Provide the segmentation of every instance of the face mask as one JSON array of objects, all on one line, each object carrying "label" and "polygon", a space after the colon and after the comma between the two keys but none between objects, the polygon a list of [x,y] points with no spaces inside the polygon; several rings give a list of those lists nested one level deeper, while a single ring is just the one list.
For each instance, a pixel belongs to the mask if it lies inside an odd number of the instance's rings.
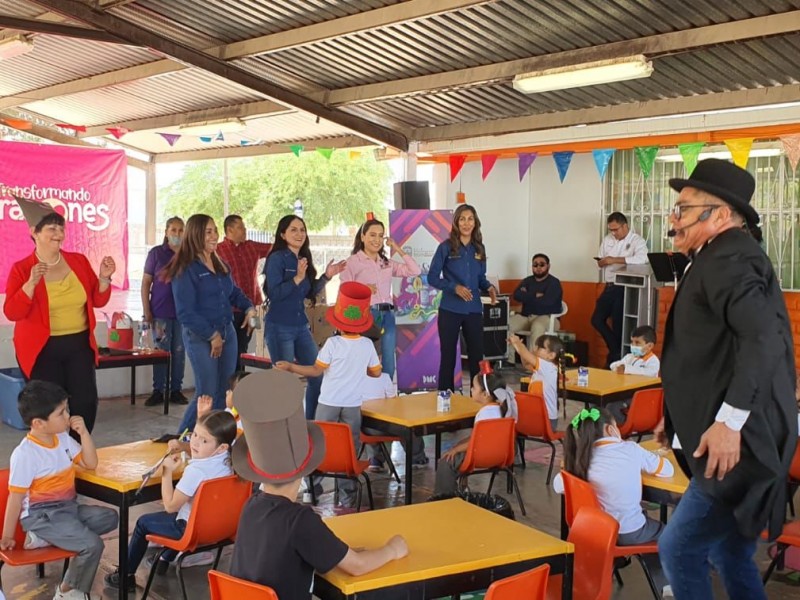
[{"label": "face mask", "polygon": [[630,351],[631,349],[631,354],[632,354],[636,357],[643,357],[645,353],[644,348],[639,346],[631,346]]},{"label": "face mask", "polygon": [[175,246],[179,246],[181,242],[181,236],[168,236],[168,240],[169,244]]}]

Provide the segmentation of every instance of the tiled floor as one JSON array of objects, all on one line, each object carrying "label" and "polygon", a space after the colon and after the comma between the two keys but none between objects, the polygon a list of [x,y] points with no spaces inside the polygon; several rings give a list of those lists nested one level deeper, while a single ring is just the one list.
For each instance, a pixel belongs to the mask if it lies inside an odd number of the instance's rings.
[{"label": "tiled floor", "polygon": [[[98,447],[155,437],[167,432],[175,432],[182,412],[181,407],[175,407],[170,416],[164,416],[158,408],[146,408],[142,405],[143,395],[133,408],[125,398],[102,400],[94,436]],[[529,462],[527,469],[517,474],[528,512],[527,518],[517,514],[517,520],[554,535],[559,533],[559,497],[545,485],[546,466]],[[41,600],[52,598],[61,567],[53,564],[46,567],[46,578],[37,580],[34,568],[15,568],[7,567],[3,569],[3,587],[8,599]],[[614,600],[636,600],[649,598],[650,594],[640,569],[635,564],[622,571],[625,583],[623,587],[615,586]],[[386,474],[373,475],[376,505],[382,508],[402,504],[403,486],[399,485]],[[97,598],[114,598],[112,591],[103,588],[101,576],[114,568],[117,558],[117,537],[112,534],[107,538],[106,549],[94,589]],[[800,598],[800,583],[778,573],[767,587],[769,598],[777,600]],[[185,570],[189,599],[202,600],[209,597],[206,577],[207,567],[195,567]],[[169,575],[157,577],[151,598],[167,600],[179,597],[174,571],[170,571]],[[11,452],[24,434],[3,425],[0,429],[0,462],[5,468]],[[424,501],[432,492],[434,477],[433,467],[415,472],[414,501]],[[132,509],[131,528],[139,514],[160,508],[158,504],[150,504]],[[146,571],[143,567],[138,573],[139,588],[136,597],[140,597],[146,580]],[[489,480],[476,478],[471,483],[472,490],[482,490]],[[758,551],[759,564],[763,568],[767,565],[764,545]],[[223,571],[228,569],[230,550],[226,550],[220,567]],[[325,494],[322,499],[323,508],[332,502],[332,494]],[[718,588],[716,597],[725,598],[724,593]],[[397,460],[398,468],[402,476],[402,461]],[[497,491],[504,494],[504,486],[497,486]],[[512,505],[518,514],[516,502],[512,499]]]}]

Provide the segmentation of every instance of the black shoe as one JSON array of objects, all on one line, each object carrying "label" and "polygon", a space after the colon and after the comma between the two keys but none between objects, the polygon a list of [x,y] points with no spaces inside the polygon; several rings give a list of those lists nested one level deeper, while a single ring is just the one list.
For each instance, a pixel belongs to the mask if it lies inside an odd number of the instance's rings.
[{"label": "black shoe", "polygon": [[188,400],[181,392],[176,390],[171,393],[169,400],[171,404],[182,405],[188,405]]},{"label": "black shoe", "polygon": [[145,402],[145,406],[149,407],[153,406],[162,405],[164,402],[164,397],[162,392],[156,389]]},{"label": "black shoe", "polygon": [[[170,563],[165,560],[158,560],[156,565],[155,572],[158,575],[165,575],[168,571]],[[152,569],[153,564],[156,560],[156,553],[146,559],[146,564],[149,569]]]},{"label": "black shoe", "polygon": [[[113,572],[105,575],[104,580],[105,585],[111,588],[119,589],[120,585],[120,575],[118,569]],[[130,573],[127,577],[128,582],[127,585],[127,590],[130,592],[135,592],[136,586],[135,574]]]}]

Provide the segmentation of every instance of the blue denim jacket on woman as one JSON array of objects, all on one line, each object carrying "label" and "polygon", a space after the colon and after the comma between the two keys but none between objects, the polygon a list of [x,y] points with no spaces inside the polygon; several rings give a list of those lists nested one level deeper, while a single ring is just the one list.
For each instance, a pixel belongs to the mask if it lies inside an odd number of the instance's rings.
[{"label": "blue denim jacket on woman", "polygon": [[[269,301],[269,310],[265,318],[266,322],[294,326],[307,324],[304,302],[311,288],[311,283],[307,277],[298,285],[293,281],[297,273],[298,257],[289,248],[270,253],[268,257],[264,269],[265,278],[264,292]],[[314,294],[320,293],[328,279],[324,275],[313,281]]]},{"label": "blue denim jacket on woman", "polygon": [[[475,248],[471,243],[466,245],[460,244],[458,252],[453,252],[448,239],[439,245],[431,262],[428,275],[428,283],[435,288],[442,290],[440,308],[459,314],[479,313],[483,311],[480,299],[480,292],[487,290],[492,286],[486,277],[486,262],[485,257],[479,257]],[[472,300],[468,302],[459,297],[455,291],[457,285],[463,285],[472,291]]]},{"label": "blue denim jacket on woman", "polygon": [[230,273],[213,273],[198,259],[189,265],[185,271],[172,280],[172,291],[175,302],[177,317],[182,326],[203,339],[210,340],[216,331],[224,336],[228,324],[232,322],[232,306],[244,312],[252,308],[252,303],[234,283]]}]

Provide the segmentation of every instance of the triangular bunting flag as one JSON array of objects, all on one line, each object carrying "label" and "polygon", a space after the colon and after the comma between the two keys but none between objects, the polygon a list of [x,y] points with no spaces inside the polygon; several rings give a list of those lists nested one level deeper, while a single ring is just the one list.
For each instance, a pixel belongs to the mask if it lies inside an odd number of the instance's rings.
[{"label": "triangular bunting flag", "polygon": [[561,152],[553,152],[553,158],[556,165],[560,180],[563,183],[570,165],[574,152],[572,151],[563,151]]},{"label": "triangular bunting flag", "polygon": [[316,151],[327,159],[329,160],[335,149],[331,148],[316,148]]},{"label": "triangular bunting flag", "polygon": [[86,132],[86,126],[82,125],[74,125],[62,123],[57,123],[55,127],[72,130],[76,132],[82,132],[80,133]]},{"label": "triangular bunting flag", "polygon": [[660,146],[649,146],[647,147],[635,147],[634,149],[637,160],[645,179],[649,178]]},{"label": "triangular bunting flag", "polygon": [[359,151],[350,151],[348,156],[350,160],[356,160],[360,158],[361,156],[361,152]]},{"label": "triangular bunting flag", "polygon": [[299,157],[301,153],[304,149],[304,145],[295,144],[294,145],[290,145],[289,147],[291,151],[295,156]]},{"label": "triangular bunting flag", "polygon": [[725,140],[725,143],[732,156],[734,163],[741,168],[746,168],[753,142],[753,138],[739,138],[741,139]]},{"label": "triangular bunting flag", "polygon": [[224,137],[223,133],[220,131],[216,137],[215,140],[218,141],[224,141],[225,138]]},{"label": "triangular bunting flag", "polygon": [[115,139],[119,140],[125,135],[131,131],[124,127],[109,127],[105,130],[112,134]]},{"label": "triangular bunting flag", "polygon": [[33,128],[33,124],[29,121],[23,119],[9,118],[5,118],[1,120],[9,126],[16,129],[21,130],[29,130]]},{"label": "triangular bunting flag", "polygon": [[213,141],[213,137],[211,136],[200,136],[199,139],[201,142],[206,143],[210,143]]},{"label": "triangular bunting flag", "polygon": [[699,155],[702,149],[705,145],[705,142],[695,142],[691,143],[678,144],[678,149],[682,157],[684,164],[687,177],[691,175],[697,164]]},{"label": "triangular bunting flag", "polygon": [[520,183],[525,176],[538,155],[538,153],[535,152],[531,153],[518,153],[518,167],[519,177]]},{"label": "triangular bunting flag", "polygon": [[780,138],[787,158],[791,166],[792,172],[794,172],[797,168],[798,163],[800,160],[800,135],[796,134],[795,135],[781,136]]},{"label": "triangular bunting flag", "polygon": [[482,180],[486,181],[485,180],[492,170],[497,160],[499,155],[495,154],[487,154],[485,155],[481,155],[482,171]]},{"label": "triangular bunting flag", "polygon": [[450,177],[452,183],[461,170],[466,160],[467,156],[462,154],[458,154],[449,156]]},{"label": "triangular bunting flag", "polygon": [[181,138],[181,134],[161,133],[160,131],[158,134],[164,138],[171,147]]},{"label": "triangular bunting flag", "polygon": [[601,180],[603,179],[610,161],[616,150],[614,149],[597,149],[592,152],[595,164]]},{"label": "triangular bunting flag", "polygon": [[250,145],[251,142],[250,141],[245,139],[241,139],[240,141],[240,145],[242,146],[246,146]]}]

